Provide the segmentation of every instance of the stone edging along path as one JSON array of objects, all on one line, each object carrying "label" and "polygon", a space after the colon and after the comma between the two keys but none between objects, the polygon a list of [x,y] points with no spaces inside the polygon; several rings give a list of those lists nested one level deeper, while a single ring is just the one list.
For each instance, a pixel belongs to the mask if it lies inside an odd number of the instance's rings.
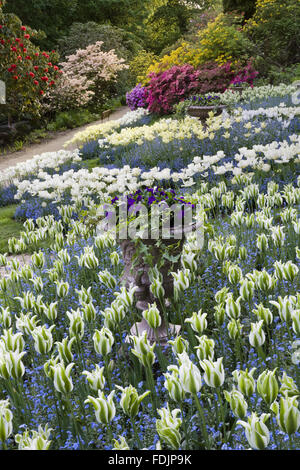
[{"label": "stone edging along path", "polygon": [[[126,106],[124,106],[111,113],[108,118],[92,122],[84,126],[67,131],[58,133],[57,136],[52,139],[45,139],[42,143],[30,145],[28,147],[21,151],[11,153],[3,155],[0,155],[0,171],[28,160],[37,155],[47,152],[53,152],[64,149],[63,144],[69,140],[78,132],[82,131],[90,126],[99,124],[111,120],[117,120],[127,113],[130,109]],[[65,147],[69,150],[76,148],[76,145]]]}]

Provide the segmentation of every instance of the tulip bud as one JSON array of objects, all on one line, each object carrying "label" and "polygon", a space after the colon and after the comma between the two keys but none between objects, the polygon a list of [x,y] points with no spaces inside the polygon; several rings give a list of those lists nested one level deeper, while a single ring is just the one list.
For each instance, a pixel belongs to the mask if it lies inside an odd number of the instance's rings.
[{"label": "tulip bud", "polygon": [[263,304],[256,305],[257,309],[252,310],[254,314],[258,317],[258,319],[263,321],[266,325],[270,325],[271,324],[273,320],[273,316],[270,310],[270,309],[264,307]]},{"label": "tulip bud", "polygon": [[242,270],[238,267],[240,266],[232,265],[231,265],[228,270],[228,278],[230,283],[235,285],[239,283],[242,278]]},{"label": "tulip bud", "polygon": [[1,342],[3,345],[5,350],[9,351],[18,352],[22,352],[24,349],[25,343],[23,338],[22,333],[17,333],[13,334],[11,328],[8,330],[3,330],[3,333],[1,337],[0,348],[1,346]]},{"label": "tulip bud", "polygon": [[46,425],[44,429],[39,425],[38,431],[32,431],[31,437],[28,430],[24,431],[24,434],[15,434],[15,440],[18,445],[18,450],[48,450],[50,446],[51,442],[49,439],[52,429]]},{"label": "tulip bud", "polygon": [[76,310],[76,311],[72,310],[71,312],[66,312],[66,314],[69,319],[70,324],[69,325],[69,334],[70,338],[74,337],[80,340],[83,338],[84,332],[84,323],[80,310]]},{"label": "tulip bud", "polygon": [[9,408],[9,400],[0,400],[0,440],[2,443],[5,442],[12,433],[13,429],[13,415]]},{"label": "tulip bud", "polygon": [[238,388],[241,393],[247,397],[248,397],[252,396],[255,390],[256,383],[253,377],[253,373],[255,372],[256,368],[252,368],[248,373],[248,368],[244,371],[239,370],[235,370],[232,374],[234,378],[237,383]]},{"label": "tulip bud", "polygon": [[53,322],[56,320],[58,312],[57,311],[57,302],[51,302],[51,304],[43,307],[43,312],[48,319]]},{"label": "tulip bud", "polygon": [[293,221],[293,227],[296,234],[299,235],[300,233],[300,219],[296,220],[298,221]]},{"label": "tulip bud", "polygon": [[53,367],[60,361],[60,357],[58,355],[56,358],[52,357],[47,361],[45,362],[43,367],[45,375],[53,381],[54,377],[54,371]]},{"label": "tulip bud", "polygon": [[16,300],[18,300],[22,308],[22,309],[31,310],[33,309],[35,301],[35,298],[32,292],[28,291],[23,294],[23,297],[15,297]]},{"label": "tulip bud", "polygon": [[64,268],[63,263],[60,259],[56,259],[53,264],[53,268],[57,273],[59,278],[62,278],[64,275]]},{"label": "tulip bud", "polygon": [[131,385],[127,386],[129,387],[124,388],[120,386],[116,387],[122,391],[121,401],[120,399],[120,405],[124,413],[132,419],[138,414],[140,405],[143,399],[150,394],[150,391],[146,391],[143,395],[139,396],[136,389]]},{"label": "tulip bud", "polygon": [[110,259],[112,266],[116,266],[115,267],[119,265],[120,261],[120,259],[119,254],[115,251],[110,253]]},{"label": "tulip bud", "polygon": [[241,324],[239,319],[235,320],[236,319],[232,319],[228,324],[227,327],[228,333],[229,331],[229,336],[232,340],[236,340],[237,339],[241,336],[241,332],[243,327]]},{"label": "tulip bud", "polygon": [[206,360],[204,359],[212,360],[214,355],[214,349],[215,343],[213,339],[209,339],[206,335],[202,335],[201,337],[196,336],[199,342],[199,345],[195,347],[198,359],[201,361]]},{"label": "tulip bud", "polygon": [[207,323],[206,316],[207,318],[207,313],[202,314],[202,310],[201,309],[197,312],[199,313],[193,312],[193,313],[191,317],[186,319],[185,321],[186,323],[190,323],[192,328],[196,333],[200,334],[204,333],[203,332],[207,327]]},{"label": "tulip bud", "polygon": [[244,260],[246,260],[248,255],[247,250],[244,246],[241,246],[239,249],[239,259]]},{"label": "tulip bud", "polygon": [[283,264],[280,260],[276,260],[278,261],[275,261],[274,266],[275,270],[275,274],[276,278],[280,280],[284,279],[284,262]]},{"label": "tulip bud", "polygon": [[188,269],[184,269],[183,271],[171,272],[172,277],[173,275],[174,281],[174,294],[175,300],[178,300],[179,296],[179,294],[188,288],[190,284],[191,276],[191,271]]},{"label": "tulip bud", "polygon": [[53,282],[57,285],[56,290],[57,295],[59,298],[63,298],[67,296],[68,294],[69,289],[69,285],[68,282],[66,282],[57,280]]},{"label": "tulip bud", "polygon": [[5,267],[7,264],[7,255],[6,253],[4,254],[0,254],[0,267]]},{"label": "tulip bud", "polygon": [[150,291],[153,295],[156,298],[161,300],[164,299],[165,293],[165,292],[162,281],[158,277],[154,277],[156,278],[153,278],[150,286]]},{"label": "tulip bud", "polygon": [[103,389],[106,381],[104,375],[103,376],[104,367],[100,368],[98,364],[97,364],[95,368],[92,372],[87,371],[83,371],[82,374],[87,376],[87,380],[92,390],[96,391],[101,390]]},{"label": "tulip bud", "polygon": [[175,409],[171,412],[168,404],[166,408],[158,409],[157,412],[161,418],[156,420],[156,427],[159,437],[163,440],[174,449],[178,449],[180,447],[181,437],[179,430],[182,423],[182,420],[176,416],[180,413],[180,409]]},{"label": "tulip bud", "polygon": [[283,271],[284,279],[289,281],[292,282],[293,282],[299,271],[299,269],[295,264],[290,261],[288,261],[284,264]]},{"label": "tulip bud", "polygon": [[0,324],[2,324],[2,327],[5,328],[9,328],[11,325],[11,314],[9,308],[0,307]]},{"label": "tulip bud", "polygon": [[197,265],[196,256],[198,256],[194,253],[192,252],[190,253],[184,253],[182,257],[181,258],[181,263],[183,268],[186,269],[190,270],[191,273],[195,273],[197,270]]},{"label": "tulip bud", "polygon": [[93,270],[97,268],[99,264],[99,261],[94,252],[93,247],[87,246],[84,249],[84,253],[82,253],[80,257],[76,256],[77,257],[79,266],[89,269]]},{"label": "tulip bud", "polygon": [[132,286],[128,289],[125,287],[121,287],[121,293],[115,293],[116,297],[116,301],[117,300],[124,305],[124,307],[128,308],[128,309],[132,307],[134,303],[134,295],[135,291],[139,288],[136,286]]},{"label": "tulip bud", "polygon": [[155,360],[155,356],[154,349],[157,343],[153,343],[151,347],[147,339],[147,333],[145,330],[141,336],[130,336],[130,339],[133,340],[135,348],[136,349],[132,348],[131,351],[140,361],[144,367],[151,367],[153,364]]},{"label": "tulip bud", "polygon": [[265,253],[268,248],[268,240],[267,236],[263,233],[258,235],[257,236],[256,241],[256,245],[259,251]]},{"label": "tulip bud", "polygon": [[300,412],[298,406],[297,397],[290,397],[286,396],[280,398],[280,403],[274,402],[269,408],[276,414],[277,422],[282,431],[290,435],[294,434],[299,429],[300,425]]},{"label": "tulip bud", "polygon": [[53,378],[55,389],[59,392],[65,395],[66,395],[70,394],[73,389],[73,384],[71,376],[70,377],[71,370],[74,365],[74,363],[70,363],[67,367],[62,363],[57,363],[56,365],[50,366],[53,372]]},{"label": "tulip bud", "polygon": [[201,374],[197,366],[192,363],[187,354],[188,353],[184,353],[177,355],[180,362],[179,373],[179,379],[181,383],[182,387],[186,393],[190,393],[194,395],[198,393],[202,386]]},{"label": "tulip bud", "polygon": [[33,277],[33,272],[30,266],[26,265],[25,265],[21,267],[20,272],[20,277],[27,282]]},{"label": "tulip bud", "polygon": [[37,252],[39,253],[35,252],[31,257],[31,261],[34,267],[38,269],[43,269],[43,268],[45,264],[45,259],[44,255],[42,251]]},{"label": "tulip bud", "polygon": [[166,379],[164,383],[164,386],[167,390],[169,394],[171,399],[172,399],[176,402],[181,402],[183,401],[185,396],[185,392],[180,382],[179,375],[179,371],[177,366],[168,366],[167,370],[173,372],[171,373],[165,373],[164,375]]},{"label": "tulip bud", "polygon": [[12,378],[17,380],[21,379],[25,372],[25,368],[21,358],[26,354],[26,352],[10,351],[1,353],[0,349],[0,376],[6,379]]},{"label": "tulip bud", "polygon": [[225,318],[225,309],[223,305],[224,304],[218,304],[214,306],[214,317],[218,326],[222,326],[224,322]]},{"label": "tulip bud", "polygon": [[83,320],[89,323],[93,322],[96,318],[96,311],[94,306],[92,302],[85,304],[82,307],[82,314]]},{"label": "tulip bud", "polygon": [[241,297],[240,297],[235,301],[233,298],[232,294],[231,294],[227,297],[226,302],[225,309],[227,316],[231,319],[237,320],[239,317],[241,313],[241,307],[240,305]]},{"label": "tulip bud", "polygon": [[264,269],[263,271],[259,273],[257,277],[256,284],[259,289],[264,292],[266,292],[270,291],[274,289],[277,283],[277,279],[270,276]]},{"label": "tulip bud", "polygon": [[76,339],[77,338],[73,337],[68,341],[68,338],[63,338],[62,342],[58,342],[54,343],[56,344],[59,356],[61,362],[68,364],[72,362],[73,360],[73,355],[71,349]]},{"label": "tulip bud", "polygon": [[203,361],[200,361],[200,365],[204,371],[204,380],[208,386],[215,388],[218,388],[222,386],[224,382],[225,378],[225,374],[223,365],[222,363],[223,359],[222,357],[217,359],[218,360],[214,362],[205,358]]},{"label": "tulip bud", "polygon": [[300,336],[300,309],[295,309],[297,310],[292,311],[291,318],[292,316],[292,326],[293,330],[297,336]]},{"label": "tulip bud", "polygon": [[255,323],[251,323],[251,330],[249,336],[249,341],[251,345],[252,346],[256,348],[257,348],[263,345],[265,341],[265,334],[262,328],[264,323],[263,320],[259,320],[261,321]]},{"label": "tulip bud", "polygon": [[100,311],[101,315],[105,316],[104,317],[104,327],[112,331],[115,331],[117,324],[116,317],[113,310],[110,308],[106,308],[104,312]]},{"label": "tulip bud", "polygon": [[280,295],[277,300],[279,301],[272,301],[271,299],[270,303],[276,307],[278,311],[281,320],[286,322],[286,323],[290,322],[292,317],[292,313],[294,309],[294,303],[292,298],[286,295],[283,299]]},{"label": "tulip bud", "polygon": [[85,403],[90,403],[94,406],[96,420],[100,423],[104,424],[108,424],[114,419],[116,412],[115,403],[114,405],[113,398],[115,393],[115,389],[109,394],[107,398],[105,396],[103,392],[99,390],[98,393],[98,397],[89,396]]},{"label": "tulip bud", "polygon": [[270,227],[272,235],[272,239],[275,246],[278,247],[283,246],[285,238],[285,235],[283,229],[285,228],[282,226],[273,226],[275,227]]},{"label": "tulip bud", "polygon": [[215,299],[218,304],[223,304],[225,303],[227,298],[229,294],[229,289],[227,287],[223,287],[221,290],[217,291],[215,295]]},{"label": "tulip bud", "polygon": [[148,309],[142,312],[142,314],[144,318],[152,329],[154,329],[158,328],[161,324],[161,317],[158,309],[157,308],[156,303],[152,304],[153,305],[148,304]]},{"label": "tulip bud", "polygon": [[103,327],[99,332],[99,330],[95,330],[95,332],[93,336],[94,348],[97,354],[104,356],[108,355],[111,351],[112,347],[114,343],[114,337],[112,332],[107,328]]},{"label": "tulip bud", "polygon": [[78,295],[79,301],[81,305],[87,304],[92,302],[93,300],[93,298],[91,294],[91,287],[87,288],[87,289],[82,286],[80,290],[76,290],[76,292]]},{"label": "tulip bud", "polygon": [[254,226],[255,222],[255,218],[254,214],[246,214],[245,217],[245,223],[247,228],[252,228]]},{"label": "tulip bud", "polygon": [[53,283],[55,283],[59,281],[59,276],[56,270],[54,269],[49,269],[48,271],[47,269],[47,273],[49,280]]},{"label": "tulip bud", "polygon": [[268,405],[269,405],[275,401],[277,397],[279,388],[278,383],[275,376],[276,368],[272,371],[265,370],[262,374],[260,374],[257,380],[257,390],[259,394]]},{"label": "tulip bud", "polygon": [[247,403],[242,393],[235,389],[234,388],[231,392],[225,391],[224,390],[224,395],[226,400],[230,405],[230,407],[234,415],[238,418],[242,419],[246,416],[248,407]]},{"label": "tulip bud", "polygon": [[68,265],[70,262],[70,256],[67,251],[66,249],[63,249],[59,251],[58,254],[59,259],[66,265]]},{"label": "tulip bud", "polygon": [[113,445],[114,445],[112,450],[130,450],[130,449],[127,443],[125,438],[123,436],[119,436],[119,441],[115,439],[113,439]]},{"label": "tulip bud", "polygon": [[175,340],[169,340],[168,343],[172,346],[172,350],[175,356],[183,353],[188,351],[189,344],[187,340],[183,338],[179,335],[180,336],[176,336]]},{"label": "tulip bud", "polygon": [[249,301],[253,298],[254,292],[254,282],[250,281],[252,280],[244,279],[241,283],[240,289],[239,292],[242,299],[242,300],[250,302]]},{"label": "tulip bud", "polygon": [[281,383],[280,392],[283,395],[290,397],[299,396],[300,394],[298,389],[297,386],[292,378],[292,377],[287,376],[286,372],[283,372],[283,374],[282,378],[280,378]]},{"label": "tulip bud", "polygon": [[32,277],[31,276],[30,280],[32,283],[35,289],[36,293],[41,293],[43,290],[44,286],[43,281],[41,277],[38,276],[34,278]]},{"label": "tulip bud", "polygon": [[115,289],[117,283],[115,278],[111,274],[108,270],[105,270],[98,273],[99,280],[108,288],[111,289]]},{"label": "tulip bud", "polygon": [[257,450],[263,450],[269,444],[270,438],[270,434],[268,429],[265,423],[270,416],[270,414],[263,413],[259,418],[256,413],[252,413],[248,418],[248,422],[238,420],[237,423],[241,425],[245,428],[245,434],[251,448]]}]

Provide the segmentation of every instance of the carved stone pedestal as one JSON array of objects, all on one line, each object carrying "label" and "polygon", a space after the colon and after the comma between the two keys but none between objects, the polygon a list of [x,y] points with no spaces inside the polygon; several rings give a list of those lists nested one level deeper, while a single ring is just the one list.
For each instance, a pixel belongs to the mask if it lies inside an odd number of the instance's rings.
[{"label": "carved stone pedestal", "polygon": [[[125,267],[121,279],[123,283],[128,289],[130,285],[137,287],[135,294],[137,310],[143,311],[147,309],[149,305],[157,301],[150,290],[151,282],[149,278],[149,273],[150,267],[145,261],[143,256],[139,256],[135,259],[137,247],[135,243],[131,240],[123,240],[119,242],[121,246]],[[162,325],[154,331],[144,318],[139,322],[133,325],[131,329],[131,335],[142,335],[145,330],[147,333],[147,338],[150,343],[159,342],[161,346],[166,346],[168,339],[168,335],[167,326],[164,320],[163,313],[161,310]],[[180,258],[178,258],[178,262],[172,263],[166,259],[160,270],[163,280],[163,285],[166,300],[173,295],[173,278],[169,272],[171,270],[177,270],[180,265]],[[157,240],[147,239],[142,241],[148,248],[154,260],[160,259],[163,253],[159,247],[155,246]],[[175,250],[172,251],[172,255],[181,254],[184,242],[184,239],[176,240],[172,239],[162,240],[166,246],[178,243]],[[178,334],[181,326],[169,324],[169,333],[174,334]]]}]

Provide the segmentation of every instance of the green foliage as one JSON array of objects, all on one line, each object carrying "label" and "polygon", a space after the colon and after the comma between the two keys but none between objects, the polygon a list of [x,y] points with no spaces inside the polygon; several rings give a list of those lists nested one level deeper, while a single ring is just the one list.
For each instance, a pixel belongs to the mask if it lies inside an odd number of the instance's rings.
[{"label": "green foliage", "polygon": [[139,54],[136,55],[129,65],[129,70],[132,82],[133,85],[137,84],[143,81],[147,70],[152,65],[159,59],[153,52],[147,52],[146,50],[142,50]]},{"label": "green foliage", "polygon": [[255,8],[256,0],[223,0],[223,9],[224,13],[235,12],[239,13],[239,14],[243,13],[246,19],[248,19],[252,17],[255,12]]},{"label": "green foliage", "polygon": [[1,233],[0,246],[0,253],[4,253],[8,252],[8,239],[14,237],[18,237],[23,228],[23,224],[20,222],[14,220],[14,214],[16,209],[16,205],[12,205],[0,209],[0,229]]},{"label": "green foliage", "polygon": [[147,13],[146,6],[150,0],[86,0],[83,2],[79,0],[10,0],[6,7],[6,11],[16,13],[21,17],[22,21],[37,29],[44,30],[48,38],[39,42],[40,46],[53,48],[57,44],[57,40],[68,33],[69,27],[75,22],[86,23],[93,20],[97,23],[108,23],[134,31],[137,31],[136,24],[142,22],[144,17]]},{"label": "green foliage", "polygon": [[281,67],[271,66],[268,72],[268,76],[266,82],[266,83],[270,83],[274,85],[278,85],[281,83],[292,83],[297,80],[300,80],[300,63],[296,64],[294,64],[288,67]]},{"label": "green foliage", "polygon": [[41,47],[50,48],[54,48],[56,43],[56,39],[71,25],[74,14],[76,13],[77,1],[71,0],[9,0],[5,6],[5,11],[9,13],[14,13],[18,15],[24,23],[29,25],[35,29],[44,31],[48,37],[37,38],[37,42]]},{"label": "green foliage", "polygon": [[71,129],[82,126],[96,120],[100,119],[100,115],[91,112],[87,109],[83,108],[84,109],[73,110],[61,112],[57,114],[55,120],[47,125],[47,129],[50,131],[56,131],[64,129]]},{"label": "green foliage", "polygon": [[58,40],[58,45],[61,56],[64,60],[69,55],[74,54],[79,49],[85,49],[88,45],[96,43],[98,41],[103,41],[102,50],[107,51],[114,49],[119,58],[123,58],[127,61],[132,59],[142,49],[141,40],[131,33],[120,28],[107,24],[98,24],[92,21],[85,23],[73,23],[69,29],[67,34]]},{"label": "green foliage", "polygon": [[268,74],[270,67],[275,66],[280,69],[300,62],[300,31],[299,27],[300,19],[300,2],[297,0],[257,0],[256,7],[256,11],[253,17],[245,23],[244,30],[250,39],[255,44],[257,59],[257,65],[261,74]]},{"label": "green foliage", "polygon": [[167,0],[161,4],[147,19],[145,24],[146,28],[146,43],[150,49],[156,53],[160,53],[165,47],[169,46],[178,40],[188,29],[189,20],[192,15],[193,9],[179,0]]}]

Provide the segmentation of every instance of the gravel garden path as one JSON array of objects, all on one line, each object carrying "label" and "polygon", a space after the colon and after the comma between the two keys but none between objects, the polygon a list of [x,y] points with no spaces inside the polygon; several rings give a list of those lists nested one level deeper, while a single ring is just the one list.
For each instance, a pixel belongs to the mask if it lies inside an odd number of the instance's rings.
[{"label": "gravel garden path", "polygon": [[[78,132],[82,131],[92,125],[96,125],[106,121],[119,119],[129,111],[129,107],[124,106],[111,113],[108,118],[90,123],[84,126],[67,131],[58,133],[53,139],[45,139],[42,143],[30,145],[28,147],[21,151],[11,153],[3,155],[0,155],[0,171],[17,164],[28,160],[37,155],[47,152],[54,152],[64,148],[63,146],[65,142],[69,140]],[[75,145],[66,147],[69,150],[77,147]]]}]

